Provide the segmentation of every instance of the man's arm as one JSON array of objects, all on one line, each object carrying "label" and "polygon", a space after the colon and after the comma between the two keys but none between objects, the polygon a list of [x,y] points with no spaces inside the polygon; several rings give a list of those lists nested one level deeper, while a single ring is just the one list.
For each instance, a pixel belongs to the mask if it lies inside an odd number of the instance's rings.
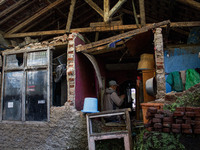
[{"label": "man's arm", "polygon": [[121,99],[117,94],[118,93],[114,92],[111,94],[111,98],[113,101],[118,107],[121,106],[124,101],[124,98]]}]

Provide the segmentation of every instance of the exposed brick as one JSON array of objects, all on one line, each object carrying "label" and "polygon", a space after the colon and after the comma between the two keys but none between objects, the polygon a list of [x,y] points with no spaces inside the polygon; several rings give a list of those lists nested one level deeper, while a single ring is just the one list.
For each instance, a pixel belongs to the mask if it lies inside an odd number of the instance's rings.
[{"label": "exposed brick", "polygon": [[195,107],[193,108],[194,112],[199,112],[200,114],[200,107]]},{"label": "exposed brick", "polygon": [[182,129],[182,133],[188,134],[192,134],[192,132],[193,134],[192,129]]},{"label": "exposed brick", "polygon": [[69,78],[69,81],[74,81],[74,78]]},{"label": "exposed brick", "polygon": [[189,112],[194,112],[194,107],[186,107],[186,111]]},{"label": "exposed brick", "polygon": [[181,128],[181,124],[172,124],[172,128],[175,129],[180,129]]},{"label": "exposed brick", "polygon": [[162,124],[160,123],[155,123],[153,127],[156,129],[157,128],[162,128]]},{"label": "exposed brick", "polygon": [[69,41],[73,41],[73,37],[69,37],[68,39]]},{"label": "exposed brick", "polygon": [[68,87],[73,88],[74,88],[74,85],[71,85]]},{"label": "exposed brick", "polygon": [[186,116],[190,117],[194,117],[195,116],[195,112],[186,112]]},{"label": "exposed brick", "polygon": [[172,122],[173,120],[173,118],[171,117],[164,117],[163,120],[163,122]]},{"label": "exposed brick", "polygon": [[157,118],[153,118],[153,123],[160,123],[161,121],[161,119]]},{"label": "exposed brick", "polygon": [[170,132],[170,128],[163,128],[163,132],[168,133]]},{"label": "exposed brick", "polygon": [[183,120],[181,119],[177,119],[175,120],[176,124],[182,124],[183,122]]},{"label": "exposed brick", "polygon": [[180,133],[182,131],[179,129],[172,129],[172,132],[175,133]]},{"label": "exposed brick", "polygon": [[184,112],[180,111],[174,111],[173,115],[176,116],[183,116],[184,114]]},{"label": "exposed brick", "polygon": [[162,66],[158,66],[157,64],[156,69],[164,69],[164,68],[163,64]]},{"label": "exposed brick", "polygon": [[75,46],[73,44],[69,44],[68,47],[70,48]]},{"label": "exposed brick", "polygon": [[161,114],[155,114],[155,118],[160,118],[161,120],[164,116]]},{"label": "exposed brick", "polygon": [[184,112],[185,111],[185,107],[176,107],[176,111],[180,111]]},{"label": "exposed brick", "polygon": [[75,52],[71,51],[68,51],[68,54],[73,54]]},{"label": "exposed brick", "polygon": [[191,129],[191,125],[189,124],[183,124],[180,126],[184,129]]},{"label": "exposed brick", "polygon": [[171,127],[171,123],[163,123],[163,127],[171,128],[169,127]]},{"label": "exposed brick", "polygon": [[74,59],[72,58],[67,58],[68,61],[72,61]]}]

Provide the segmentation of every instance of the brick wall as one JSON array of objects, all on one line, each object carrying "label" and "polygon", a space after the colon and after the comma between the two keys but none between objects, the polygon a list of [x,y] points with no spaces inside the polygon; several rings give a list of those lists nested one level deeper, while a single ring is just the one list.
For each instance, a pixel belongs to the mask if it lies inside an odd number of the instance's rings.
[{"label": "brick wall", "polygon": [[71,105],[75,106],[75,79],[76,75],[75,70],[75,39],[77,36],[77,34],[75,33],[71,34],[70,34],[68,39],[68,43],[67,58],[67,81],[68,89],[67,87],[68,91],[68,100],[67,100],[70,104]]},{"label": "brick wall", "polygon": [[154,35],[154,45],[155,55],[156,71],[157,88],[157,93],[156,97],[157,99],[162,98],[164,97],[166,92],[165,83],[165,79],[164,62],[164,56],[163,41],[162,32],[162,28],[156,28]]},{"label": "brick wall", "polygon": [[157,109],[153,107],[149,107],[147,111],[146,118],[149,119],[147,124],[145,125],[149,131],[157,131],[169,133],[170,132],[175,133],[194,134],[200,134],[200,108],[198,107],[178,107],[175,109],[177,110],[172,113],[170,111],[166,110],[157,110]]}]

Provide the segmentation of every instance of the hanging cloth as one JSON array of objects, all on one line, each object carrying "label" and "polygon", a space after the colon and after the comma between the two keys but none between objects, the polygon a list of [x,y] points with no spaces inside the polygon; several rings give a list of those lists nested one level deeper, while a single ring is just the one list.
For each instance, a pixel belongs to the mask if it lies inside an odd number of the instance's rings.
[{"label": "hanging cloth", "polygon": [[172,90],[173,91],[182,92],[183,91],[183,87],[182,80],[178,71],[173,72],[169,73],[168,78],[167,76],[166,82],[171,86]]}]

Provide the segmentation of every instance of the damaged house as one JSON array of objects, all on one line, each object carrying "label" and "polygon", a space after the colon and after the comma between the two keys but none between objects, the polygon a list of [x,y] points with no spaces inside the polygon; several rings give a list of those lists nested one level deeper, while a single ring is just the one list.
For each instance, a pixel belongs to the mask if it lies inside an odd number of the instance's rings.
[{"label": "damaged house", "polygon": [[[84,99],[88,97],[93,97],[98,99],[98,110],[103,111],[103,95],[110,80],[116,80],[119,85],[119,94],[126,94],[126,98],[122,108],[131,108],[130,119],[142,120],[142,112],[140,104],[165,98],[166,93],[173,91],[181,92],[189,88],[185,79],[181,89],[177,88],[176,79],[173,78],[174,72],[197,70],[200,68],[200,10],[200,0],[194,0],[114,0],[34,0],[30,1],[26,0],[0,0],[0,23],[1,77],[0,138],[0,149],[88,149],[86,116],[80,111],[84,109]],[[146,81],[153,81],[148,89]],[[135,97],[130,97],[135,94]]]}]

